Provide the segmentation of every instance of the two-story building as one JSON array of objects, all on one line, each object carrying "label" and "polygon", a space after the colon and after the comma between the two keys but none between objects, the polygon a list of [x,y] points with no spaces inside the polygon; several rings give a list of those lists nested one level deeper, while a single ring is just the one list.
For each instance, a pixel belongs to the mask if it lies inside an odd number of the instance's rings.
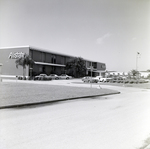
[{"label": "two-story building", "polygon": [[[4,76],[12,76],[16,77],[17,76],[22,75],[22,67],[19,67],[17,70],[16,66],[15,61],[20,57],[24,56],[25,53],[29,55],[35,62],[36,63],[32,65],[34,66],[27,66],[26,71],[26,76],[33,76],[37,75],[41,73],[44,73],[48,75],[53,73],[56,74],[61,75],[59,74],[65,73],[65,67],[67,63],[68,62],[75,57],[73,56],[61,53],[55,52],[48,50],[38,48],[27,46],[19,46],[17,47],[12,47],[4,48],[0,48],[0,62],[2,65],[1,75]],[[95,76],[99,75],[101,71],[105,71],[106,70],[106,66],[105,63],[102,63],[88,60],[84,59],[86,63],[86,67],[87,69],[86,74],[90,76],[92,71],[92,75]]]}]

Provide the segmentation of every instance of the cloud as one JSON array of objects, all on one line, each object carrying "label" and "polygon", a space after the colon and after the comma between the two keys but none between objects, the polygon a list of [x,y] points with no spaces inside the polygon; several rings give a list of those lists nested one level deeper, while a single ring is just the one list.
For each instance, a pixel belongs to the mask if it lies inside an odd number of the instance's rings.
[{"label": "cloud", "polygon": [[97,45],[98,44],[102,44],[104,40],[110,37],[112,35],[109,33],[106,34],[96,40]]}]

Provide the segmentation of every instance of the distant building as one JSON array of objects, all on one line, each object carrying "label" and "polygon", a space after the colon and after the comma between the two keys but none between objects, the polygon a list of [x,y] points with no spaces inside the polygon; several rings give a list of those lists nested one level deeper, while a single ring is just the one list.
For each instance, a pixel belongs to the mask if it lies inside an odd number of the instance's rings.
[{"label": "distant building", "polygon": [[[7,76],[17,76],[22,75],[22,67],[16,68],[15,62],[17,58],[24,56],[25,53],[31,56],[31,57],[35,62],[36,63],[32,66],[27,66],[26,71],[26,76],[33,76],[37,75],[41,73],[44,73],[48,75],[52,73],[60,75],[60,74],[65,73],[65,67],[68,61],[69,62],[72,58],[73,60],[74,56],[69,55],[51,51],[37,48],[32,47],[28,46],[20,46],[18,47],[12,47],[4,48],[0,48],[0,63],[2,63],[2,69],[1,74]],[[86,61],[86,66],[87,70],[86,74],[89,75],[91,75],[91,69],[92,71],[92,75],[95,76],[99,75],[102,72],[106,70],[106,66],[105,63],[103,63],[87,60],[83,59]],[[91,66],[92,64],[92,68]]]}]

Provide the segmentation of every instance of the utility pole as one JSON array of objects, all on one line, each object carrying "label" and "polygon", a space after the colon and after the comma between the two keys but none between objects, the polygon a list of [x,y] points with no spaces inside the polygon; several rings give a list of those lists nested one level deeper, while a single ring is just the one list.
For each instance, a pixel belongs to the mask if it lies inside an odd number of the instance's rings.
[{"label": "utility pole", "polygon": [[2,75],[2,65],[4,64],[0,63],[0,82],[2,82],[1,73]]},{"label": "utility pole", "polygon": [[90,83],[91,85],[90,85],[92,89],[92,74],[93,69],[92,62],[91,63],[91,68],[90,66],[91,72],[91,79]]},{"label": "utility pole", "polygon": [[138,59],[140,54],[141,53],[137,52],[136,57],[136,69],[138,72]]}]

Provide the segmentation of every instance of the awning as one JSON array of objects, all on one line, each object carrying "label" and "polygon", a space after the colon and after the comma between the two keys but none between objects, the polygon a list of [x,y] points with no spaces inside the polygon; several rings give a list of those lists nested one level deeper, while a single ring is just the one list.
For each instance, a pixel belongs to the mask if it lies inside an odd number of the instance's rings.
[{"label": "awning", "polygon": [[[92,72],[105,73],[107,72],[104,70],[93,69]],[[88,71],[91,71],[91,68],[87,68]]]},{"label": "awning", "polygon": [[104,73],[106,73],[106,71],[100,70],[95,70],[92,72]]},{"label": "awning", "polygon": [[35,64],[40,65],[47,65],[52,66],[65,67],[65,65],[59,64],[49,63],[39,62],[35,62]]}]

